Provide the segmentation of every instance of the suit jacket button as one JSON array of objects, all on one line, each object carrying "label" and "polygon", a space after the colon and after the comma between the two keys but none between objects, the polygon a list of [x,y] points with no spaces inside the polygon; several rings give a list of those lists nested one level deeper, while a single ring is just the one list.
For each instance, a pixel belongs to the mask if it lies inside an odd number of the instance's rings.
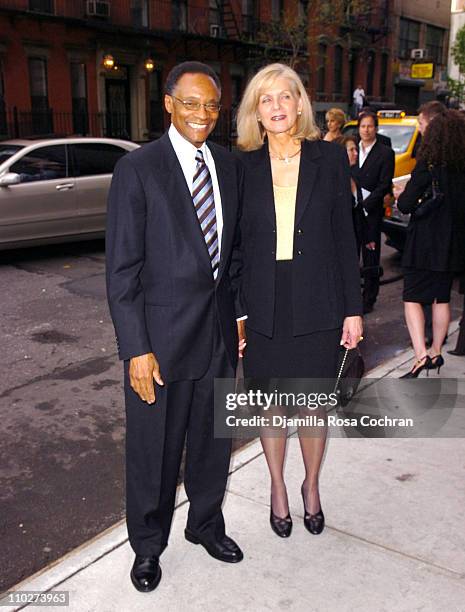
[{"label": "suit jacket button", "polygon": [[274,255],[275,255],[275,251],[272,251],[271,254]]},{"label": "suit jacket button", "polygon": [[301,235],[303,234],[303,230],[299,228],[297,231],[298,234]]},{"label": "suit jacket button", "polygon": [[297,253],[299,256],[303,254],[303,251],[302,250],[298,250]]}]

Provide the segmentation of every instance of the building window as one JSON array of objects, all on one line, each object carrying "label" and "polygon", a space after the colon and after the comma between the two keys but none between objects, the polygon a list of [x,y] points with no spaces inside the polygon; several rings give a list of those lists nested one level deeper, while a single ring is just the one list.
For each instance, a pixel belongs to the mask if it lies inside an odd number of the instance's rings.
[{"label": "building window", "polygon": [[82,63],[73,62],[70,66],[71,74],[72,102],[73,126],[74,133],[83,135],[87,135],[89,131],[88,122],[87,86],[86,77],[86,66]]},{"label": "building window", "polygon": [[386,92],[387,78],[388,66],[389,56],[384,52],[381,57],[380,81],[379,88],[381,98],[386,98]]},{"label": "building window", "polygon": [[54,13],[54,0],[29,0],[29,10],[36,12],[52,14]]},{"label": "building window", "polygon": [[318,46],[318,58],[317,81],[317,91],[321,93],[325,92],[326,74],[327,48],[327,45],[321,42]]},{"label": "building window", "polygon": [[0,134],[5,135],[7,132],[6,118],[5,95],[3,73],[3,69],[1,59],[0,62]]},{"label": "building window", "polygon": [[428,25],[426,31],[426,48],[428,52],[428,56],[434,63],[441,64],[443,63],[443,52],[444,30],[440,28],[433,26]]},{"label": "building window", "polygon": [[334,93],[342,93],[343,87],[343,51],[342,46],[336,45],[334,49]]},{"label": "building window", "polygon": [[399,57],[404,58],[408,58],[411,50],[419,47],[420,27],[420,23],[412,20],[401,18],[400,21],[399,52]]},{"label": "building window", "polygon": [[164,127],[163,104],[163,92],[161,75],[161,71],[155,70],[150,74],[149,81],[149,110],[150,114],[149,121],[149,129],[151,137],[160,136],[163,132]]},{"label": "building window", "polygon": [[209,0],[209,25],[215,25],[219,27],[221,26],[220,3],[216,0]]},{"label": "building window", "polygon": [[34,134],[49,134],[53,132],[52,123],[52,115],[49,108],[48,97],[47,66],[47,61],[42,58],[29,58],[29,78],[31,98],[32,129]]},{"label": "building window", "polygon": [[132,24],[134,27],[145,28],[149,27],[148,4],[148,0],[131,0],[131,14]]},{"label": "building window", "polygon": [[283,13],[284,7],[284,0],[272,0],[271,5],[272,16],[272,20],[277,21],[281,19]]},{"label": "building window", "polygon": [[373,94],[374,75],[376,70],[376,53],[373,51],[368,52],[367,87],[367,92],[366,90],[367,95],[372,96]]},{"label": "building window", "polygon": [[257,15],[257,2],[254,0],[242,0],[242,10],[243,32],[249,34],[253,34]]},{"label": "building window", "polygon": [[183,31],[187,31],[187,14],[188,16],[187,0],[174,0],[171,2],[172,10],[172,26],[174,30]]}]

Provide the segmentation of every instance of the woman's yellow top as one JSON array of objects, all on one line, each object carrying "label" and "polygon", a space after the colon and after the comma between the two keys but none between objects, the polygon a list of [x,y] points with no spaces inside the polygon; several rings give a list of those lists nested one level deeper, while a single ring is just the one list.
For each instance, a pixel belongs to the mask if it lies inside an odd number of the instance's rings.
[{"label": "woman's yellow top", "polygon": [[276,254],[276,260],[293,260],[293,255],[294,224],[295,218],[296,198],[297,186],[283,186],[273,185],[275,208],[277,237]]}]

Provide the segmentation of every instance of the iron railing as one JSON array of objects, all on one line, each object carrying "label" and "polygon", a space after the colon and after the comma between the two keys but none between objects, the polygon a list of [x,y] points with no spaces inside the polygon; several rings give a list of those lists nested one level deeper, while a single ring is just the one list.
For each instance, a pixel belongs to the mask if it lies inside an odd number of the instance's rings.
[{"label": "iron railing", "polygon": [[[85,136],[119,138],[131,140],[133,135],[129,132],[129,113],[105,112],[57,112],[52,109],[40,110],[21,110],[16,107],[3,109],[0,103],[0,140],[26,138],[81,136]],[[231,110],[222,110],[218,120],[217,125],[211,137],[216,142],[230,149],[234,143],[235,137]],[[149,138],[159,137],[164,131],[165,127],[163,112],[152,113],[148,123],[149,127]]]}]

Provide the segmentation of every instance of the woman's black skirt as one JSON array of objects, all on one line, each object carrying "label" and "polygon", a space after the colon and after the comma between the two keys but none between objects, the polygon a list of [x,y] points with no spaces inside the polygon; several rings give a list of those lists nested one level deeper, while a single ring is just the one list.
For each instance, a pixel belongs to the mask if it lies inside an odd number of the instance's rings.
[{"label": "woman's black skirt", "polygon": [[267,387],[266,381],[270,379],[335,379],[337,367],[341,328],[320,331],[298,336],[293,336],[292,287],[292,260],[276,261],[275,305],[273,337],[270,338],[247,327],[247,346],[243,356],[244,375],[246,379],[261,379],[263,385],[251,384],[252,387]]},{"label": "woman's black skirt", "polygon": [[423,270],[413,268],[403,268],[404,279],[403,302],[412,302],[424,304],[432,304],[433,302],[442,303],[449,303],[450,301],[453,276],[452,272]]}]

